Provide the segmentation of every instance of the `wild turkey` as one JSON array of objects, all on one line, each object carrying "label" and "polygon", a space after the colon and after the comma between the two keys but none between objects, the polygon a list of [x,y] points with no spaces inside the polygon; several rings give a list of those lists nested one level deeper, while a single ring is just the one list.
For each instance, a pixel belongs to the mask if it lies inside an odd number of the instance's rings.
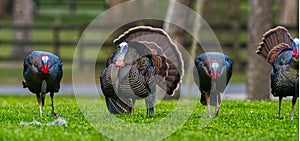
[{"label": "wild turkey", "polygon": [[48,52],[39,51],[35,51],[31,53],[24,59],[24,67],[23,74],[24,80],[22,83],[24,88],[28,88],[32,93],[36,94],[37,100],[39,105],[40,113],[41,117],[43,113],[42,108],[44,104],[45,97],[48,92],[50,92],[50,94],[52,105],[52,116],[56,116],[56,114],[54,110],[54,106],[53,101],[54,92],[58,92],[60,88],[60,82],[63,76],[62,63],[58,56]]},{"label": "wild turkey", "polygon": [[100,77],[101,87],[104,94],[107,106],[109,112],[114,114],[127,113],[133,113],[135,100],[145,98],[145,100],[147,111],[147,115],[152,117],[154,114],[155,92],[157,86],[161,87],[169,95],[173,95],[178,88],[183,74],[183,62],[181,54],[175,44],[171,40],[169,36],[162,29],[149,27],[150,26],[140,26],[129,29],[113,41],[117,48],[114,53],[108,58],[106,67],[102,72]]},{"label": "wild turkey", "polygon": [[293,96],[292,101],[292,111],[290,117],[292,120],[294,116],[294,106],[299,95],[299,88],[298,84],[299,76],[299,67],[298,69],[299,64],[298,60],[299,54],[298,50],[299,46],[299,42],[298,39],[293,40],[289,33],[287,29],[281,26],[277,26],[276,28],[271,29],[264,34],[260,44],[256,52],[259,55],[269,63],[272,65],[271,78],[271,92],[275,97],[279,97],[279,104],[277,116],[280,117],[281,102],[283,97],[289,96]]},{"label": "wild turkey", "polygon": [[202,105],[206,105],[208,106],[208,110],[209,116],[211,116],[210,111],[210,105],[216,106],[215,111],[215,115],[217,116],[219,111],[219,107],[221,102],[221,95],[219,94],[223,93],[232,75],[232,62],[228,56],[222,53],[216,52],[207,52],[198,56],[195,60],[196,70],[194,73],[194,77],[199,88],[201,92],[201,97],[200,101]]}]

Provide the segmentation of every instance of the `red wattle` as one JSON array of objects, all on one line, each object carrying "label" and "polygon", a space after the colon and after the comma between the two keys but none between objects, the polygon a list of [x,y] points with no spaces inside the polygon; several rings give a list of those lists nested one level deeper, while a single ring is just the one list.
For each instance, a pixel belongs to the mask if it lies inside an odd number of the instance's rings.
[{"label": "red wattle", "polygon": [[42,66],[41,70],[44,74],[48,74],[49,72],[49,68],[47,64],[46,65],[42,64]]},{"label": "red wattle", "polygon": [[299,58],[299,54],[297,49],[294,49],[293,52],[292,56],[297,59]]},{"label": "red wattle", "polygon": [[218,78],[219,77],[219,73],[217,73],[211,72],[210,75],[214,80]]},{"label": "red wattle", "polygon": [[123,67],[125,66],[124,62],[122,61],[117,60],[115,63],[116,66]]}]

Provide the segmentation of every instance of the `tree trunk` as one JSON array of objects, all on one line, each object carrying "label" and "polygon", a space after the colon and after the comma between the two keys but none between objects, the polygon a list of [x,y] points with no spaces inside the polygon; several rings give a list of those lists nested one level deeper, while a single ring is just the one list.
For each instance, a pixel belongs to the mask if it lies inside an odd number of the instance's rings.
[{"label": "tree trunk", "polygon": [[18,28],[15,28],[14,33],[14,38],[15,42],[14,47],[12,53],[12,57],[15,57],[22,58],[28,54],[30,51],[31,53],[31,48],[29,44],[25,42],[29,42],[30,40],[30,29],[29,29],[25,27],[19,28],[19,26],[27,26],[32,24],[33,14],[32,4],[32,0],[14,0],[13,14],[14,24]]},{"label": "tree trunk", "polygon": [[[201,31],[202,22],[200,18],[198,17],[197,16],[194,20],[193,35],[200,35]],[[198,46],[198,41],[194,38],[192,42],[191,48],[190,50],[190,54],[192,58],[196,58],[197,54]],[[195,0],[197,1],[197,5],[196,9],[197,13],[201,16],[203,15],[203,10],[205,5],[207,1],[208,0]],[[195,65],[194,61],[190,61],[189,64],[184,64],[188,66],[187,72],[193,72],[194,67]],[[192,73],[187,73],[186,75],[186,79],[188,80],[194,80],[194,74]],[[194,82],[190,81],[188,83],[188,85],[192,85],[193,84],[190,84]],[[187,95],[189,95],[188,93]]]},{"label": "tree trunk", "polygon": [[[174,20],[168,20],[171,21],[176,21],[177,24],[185,25],[186,21],[187,18],[188,20],[188,11],[178,10],[176,8],[174,4],[174,2],[176,2],[184,5],[188,7],[191,7],[194,0],[171,0],[170,3],[168,10],[168,12],[166,16],[166,19],[176,19]],[[179,44],[183,44],[184,40],[184,30],[175,25],[174,24],[165,22],[163,27],[165,31],[169,34],[172,39],[176,40]]]},{"label": "tree trunk", "polygon": [[226,50],[229,54],[233,54],[235,55],[230,58],[234,60],[234,68],[233,66],[234,72],[240,72],[244,71],[240,68],[242,68],[242,62],[241,55],[243,50],[241,50],[240,45],[241,41],[240,36],[241,38],[241,29],[242,21],[240,20],[241,18],[241,11],[239,7],[240,5],[240,0],[226,0],[226,4],[228,5],[226,9],[227,13],[227,17],[229,21],[228,21],[230,25],[232,30],[231,29],[232,41],[233,45],[232,48],[234,49]]},{"label": "tree trunk", "polygon": [[[197,16],[194,22],[193,32],[194,32],[193,34],[195,35],[199,35],[202,24],[201,26],[201,18],[200,20]],[[201,16],[203,15],[202,12],[203,14],[204,5],[206,4],[207,0],[196,0],[197,2],[197,10],[196,8],[197,13]],[[192,57],[192,58],[196,58],[197,46],[197,41],[194,39],[192,43],[190,52]],[[190,66],[194,65],[194,63],[195,62],[190,62],[193,63],[193,64],[190,64]],[[188,74],[191,76],[194,74]],[[190,68],[188,69],[193,69],[191,68]],[[189,70],[188,72],[190,72]],[[190,79],[189,77],[188,79]]]},{"label": "tree trunk", "polygon": [[[122,15],[124,12],[125,11],[123,10],[128,8],[124,6],[121,7],[123,8],[117,8],[112,11],[111,10],[112,17],[107,24],[112,25],[117,24],[119,22],[119,18],[118,17],[122,16]],[[106,5],[110,8],[127,1],[129,0],[106,0]],[[128,11],[129,10],[125,10],[127,13]]]},{"label": "tree trunk", "polygon": [[272,20],[272,16],[271,9],[272,5],[271,0],[249,0],[249,11],[248,34],[248,51],[249,55],[248,59],[247,86],[248,98],[252,100],[261,100],[270,99],[270,77],[271,67],[269,64],[256,54],[257,48],[264,32],[271,28]]},{"label": "tree trunk", "polygon": [[[170,3],[168,8],[168,12],[165,19],[167,20],[165,21],[176,21],[177,24],[181,25],[185,25],[186,22],[188,18],[188,11],[181,10],[177,10],[175,5],[174,3],[176,2],[184,5],[188,7],[191,7],[194,0],[170,0]],[[184,41],[184,37],[185,31],[172,23],[164,22],[164,30],[168,33],[170,37],[178,43],[182,45],[183,45]],[[177,90],[173,96],[165,95],[164,99],[179,99],[180,95],[180,90],[181,89]]]},{"label": "tree trunk", "polygon": [[6,11],[6,0],[0,0],[0,20],[3,18],[6,12],[5,9]]},{"label": "tree trunk", "polygon": [[279,0],[278,5],[279,3],[279,23],[283,25],[288,25],[297,26],[298,22],[298,18],[296,17],[300,17],[298,15],[298,4],[296,0]]},{"label": "tree trunk", "polygon": [[110,7],[112,7],[121,3],[128,1],[129,0],[106,0],[106,4]]}]

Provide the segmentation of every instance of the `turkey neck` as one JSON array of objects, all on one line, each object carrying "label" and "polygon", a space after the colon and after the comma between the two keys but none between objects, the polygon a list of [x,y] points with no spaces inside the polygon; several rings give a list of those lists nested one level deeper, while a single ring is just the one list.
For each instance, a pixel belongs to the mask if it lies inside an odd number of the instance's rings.
[{"label": "turkey neck", "polygon": [[111,74],[112,81],[113,85],[114,88],[116,93],[118,93],[119,87],[124,81],[128,81],[128,75],[130,70],[132,66],[133,65],[127,65],[123,67],[115,66],[117,65],[112,65]]},{"label": "turkey neck", "polygon": [[214,95],[218,95],[217,83],[216,80],[212,80],[211,82],[211,86],[210,93]]},{"label": "turkey neck", "polygon": [[217,89],[216,84],[216,80],[212,80],[211,84],[212,83],[211,89],[213,90],[216,90]]}]

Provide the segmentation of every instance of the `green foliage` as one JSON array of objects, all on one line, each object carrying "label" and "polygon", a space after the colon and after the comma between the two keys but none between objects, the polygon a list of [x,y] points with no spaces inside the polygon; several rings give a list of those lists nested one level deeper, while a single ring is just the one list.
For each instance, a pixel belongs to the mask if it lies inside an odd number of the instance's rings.
[{"label": "green foliage", "polygon": [[[37,9],[36,9],[33,23],[36,25],[42,24],[43,25],[53,25],[58,23],[77,26],[78,25],[87,25],[102,12],[109,9],[104,0],[46,0],[36,0]],[[203,13],[203,18],[210,24],[223,23],[230,24],[234,21],[238,21],[239,24],[243,24],[247,23],[247,19],[248,1],[239,1],[235,2],[216,0],[218,1],[207,1],[206,9]],[[231,83],[242,83],[246,82],[246,66],[248,54],[247,52],[247,48],[239,48],[237,49],[230,46],[230,48],[224,47],[224,52],[230,56],[234,63],[233,68],[234,73],[232,78]],[[80,37],[80,29],[64,29],[62,28],[59,35],[60,42],[72,43],[70,45],[62,44],[59,47],[59,56],[63,59],[72,59],[73,57],[77,42]],[[32,42],[39,43],[31,45],[33,50],[42,50],[52,52],[54,52],[54,33],[53,29],[33,29],[30,34]],[[244,30],[239,32],[239,36],[234,36],[234,30],[224,30],[216,28],[217,29],[213,29],[217,37],[221,44],[231,43],[239,39],[239,43],[247,43],[247,32]],[[15,84],[17,83],[11,80],[19,80],[21,79],[18,71],[22,71],[20,66],[10,69],[5,66],[2,69],[0,66],[0,72],[5,71],[10,71],[14,69],[13,71],[4,77],[0,73],[0,84]],[[116,48],[113,46],[103,46],[98,55],[98,60],[105,61],[113,51]],[[13,28],[2,28],[0,31],[0,40],[7,41],[13,41]],[[1,50],[0,57],[7,58],[11,56],[13,44],[4,43],[0,45]],[[2,23],[11,24],[13,21],[11,15],[1,20]],[[103,68],[105,64],[98,64],[96,72],[97,80],[101,71],[98,68]],[[77,6],[75,11],[73,14],[70,6],[70,2],[76,2]],[[95,51],[92,49],[86,48],[83,52],[83,54],[88,54]],[[97,33],[103,36],[97,37],[98,41],[103,40],[109,35],[104,35]],[[107,43],[112,43],[112,39],[116,38],[118,34],[109,37]],[[71,74],[63,76],[69,83],[71,79]],[[45,43],[49,42],[49,44],[40,45],[39,42]],[[201,48],[197,48],[197,53],[200,53]],[[65,68],[66,72],[70,72],[72,71]],[[189,36],[186,40],[193,40]],[[231,7],[230,3],[236,4]]]},{"label": "green foliage", "polygon": [[[163,140],[222,140],[279,140],[299,140],[299,122],[298,101],[295,110],[295,120],[290,120],[289,117],[291,104],[291,100],[284,100],[282,104],[282,113],[281,118],[275,117],[277,110],[278,101],[227,101],[222,101],[219,116],[214,118],[205,126],[200,126],[202,113],[206,108],[198,103],[192,114],[186,123],[170,136]],[[19,124],[23,121],[28,122],[35,120],[45,123],[53,121],[57,118],[51,116],[50,98],[46,96],[46,103],[44,107],[44,117],[39,117],[38,108],[35,96],[4,96],[0,97],[0,140],[84,140],[110,140],[96,130],[85,118],[76,102],[76,99],[72,96],[64,96],[56,95],[55,100],[56,112],[69,123],[65,126],[53,126],[37,125],[23,126]],[[133,115],[117,115],[117,117],[131,123],[150,123],[159,119],[169,114],[176,105],[177,101],[161,101],[156,107],[155,118],[147,118],[145,109],[137,109]],[[86,102],[92,102],[95,99],[91,99]],[[122,132],[122,127],[114,127],[119,128]],[[144,102],[136,103],[142,105]],[[156,132],[151,130],[147,132]]]},{"label": "green foliage", "polygon": [[237,84],[238,83],[244,83],[245,85],[247,78],[246,73],[241,73],[237,72],[233,74],[231,79],[230,79],[229,83]]}]

